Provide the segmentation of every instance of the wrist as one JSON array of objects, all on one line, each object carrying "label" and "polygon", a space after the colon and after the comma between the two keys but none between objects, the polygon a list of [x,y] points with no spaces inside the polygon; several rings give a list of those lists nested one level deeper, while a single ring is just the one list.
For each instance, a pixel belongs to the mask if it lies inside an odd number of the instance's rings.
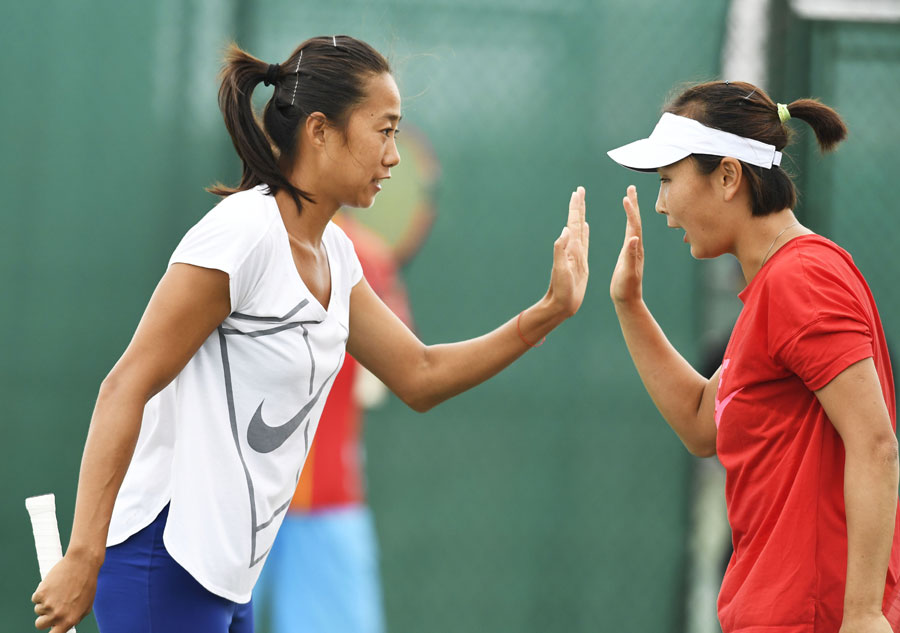
[{"label": "wrist", "polygon": [[549,324],[551,330],[575,313],[569,311],[565,305],[557,301],[549,291],[537,303],[523,311],[528,313],[528,315],[542,325]]},{"label": "wrist", "polygon": [[849,601],[845,599],[843,611],[843,618],[845,622],[858,619],[865,619],[882,615],[882,602],[880,598],[863,601],[859,600]]},{"label": "wrist", "polygon": [[647,308],[641,296],[631,297],[633,298],[621,299],[614,299],[613,302],[615,311],[617,315],[620,318],[626,317],[632,314],[645,311]]},{"label": "wrist", "polygon": [[98,570],[99,570],[105,560],[106,546],[92,546],[81,544],[70,544],[66,551],[65,557],[71,561]]}]

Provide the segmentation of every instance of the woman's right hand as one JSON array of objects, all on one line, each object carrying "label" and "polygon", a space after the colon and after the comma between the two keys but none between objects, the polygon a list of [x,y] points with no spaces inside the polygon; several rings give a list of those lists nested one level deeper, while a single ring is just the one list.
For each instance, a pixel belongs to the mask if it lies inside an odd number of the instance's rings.
[{"label": "woman's right hand", "polygon": [[623,201],[627,221],[624,242],[613,273],[610,285],[610,295],[614,303],[618,305],[630,304],[642,300],[642,285],[644,258],[641,221],[636,189],[632,184],[627,189],[627,194]]},{"label": "woman's right hand", "polygon": [[38,586],[32,597],[35,614],[39,616],[35,621],[35,627],[40,630],[52,627],[50,633],[66,633],[89,613],[92,607],[95,593],[99,568],[96,564],[76,559],[69,554],[56,564]]}]

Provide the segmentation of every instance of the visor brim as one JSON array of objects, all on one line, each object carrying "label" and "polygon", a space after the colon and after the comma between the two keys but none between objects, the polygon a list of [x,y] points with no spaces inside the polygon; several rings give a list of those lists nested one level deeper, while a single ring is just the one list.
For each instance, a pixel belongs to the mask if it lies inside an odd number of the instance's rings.
[{"label": "visor brim", "polygon": [[649,138],[644,138],[607,152],[608,156],[617,163],[632,170],[642,172],[652,172],[658,169],[675,163],[689,156],[691,152],[685,149],[659,143]]}]

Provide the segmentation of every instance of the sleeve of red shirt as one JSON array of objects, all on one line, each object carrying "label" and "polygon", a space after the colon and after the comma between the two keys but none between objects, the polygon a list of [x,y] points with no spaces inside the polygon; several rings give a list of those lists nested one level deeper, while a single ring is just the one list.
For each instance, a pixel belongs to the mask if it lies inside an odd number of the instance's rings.
[{"label": "sleeve of red shirt", "polygon": [[847,263],[829,248],[815,245],[797,247],[797,254],[780,260],[778,267],[769,272],[766,291],[770,293],[769,334],[770,353],[777,362],[799,377],[811,391],[821,389],[845,369],[854,363],[874,355],[872,333],[863,307],[860,302],[855,275]]}]

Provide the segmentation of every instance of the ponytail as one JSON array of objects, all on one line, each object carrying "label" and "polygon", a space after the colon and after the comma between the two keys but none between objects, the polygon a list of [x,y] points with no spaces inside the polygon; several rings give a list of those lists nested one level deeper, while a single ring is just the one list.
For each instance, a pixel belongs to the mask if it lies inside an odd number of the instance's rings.
[{"label": "ponytail", "polygon": [[823,153],[834,150],[837,144],[846,138],[848,131],[842,119],[836,111],[816,99],[806,98],[796,100],[787,106],[792,118],[803,120],[813,129],[820,149]]},{"label": "ponytail", "polygon": [[[271,66],[240,49],[235,43],[231,43],[226,50],[224,66],[221,73],[221,83],[218,95],[218,102],[234,146],[243,164],[241,181],[238,187],[234,188],[218,183],[207,189],[213,194],[223,196],[253,188],[261,184],[267,184],[272,195],[282,188],[290,193],[298,209],[302,208],[301,200],[314,202],[311,195],[292,185],[283,173],[273,147],[273,143],[260,126],[258,118],[252,106],[252,91],[260,82],[275,83],[280,82],[282,71],[276,66]],[[295,140],[296,127],[294,126],[291,141]]]}]

